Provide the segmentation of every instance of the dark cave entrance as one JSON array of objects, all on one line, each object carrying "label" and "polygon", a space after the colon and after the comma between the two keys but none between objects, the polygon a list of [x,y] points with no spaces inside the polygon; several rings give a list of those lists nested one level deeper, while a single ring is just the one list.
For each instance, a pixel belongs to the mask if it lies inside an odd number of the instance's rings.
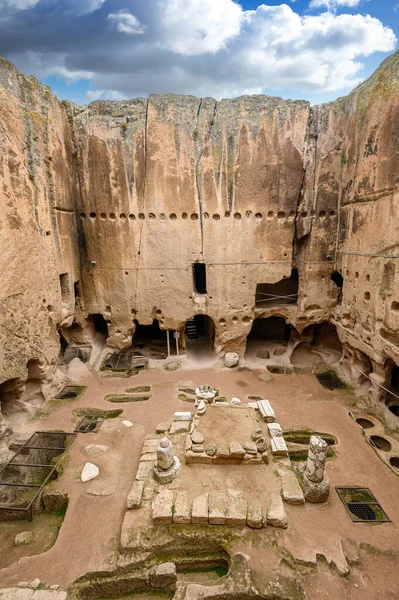
[{"label": "dark cave entrance", "polygon": [[187,321],[185,327],[185,336],[187,355],[191,358],[204,358],[213,356],[215,334],[214,324],[211,318],[206,315],[196,315]]},{"label": "dark cave entrance", "polygon": [[252,327],[247,339],[245,358],[267,360],[279,357],[283,357],[287,350],[288,344],[293,328],[285,322],[284,318],[275,316],[267,318],[258,318],[253,321]]}]

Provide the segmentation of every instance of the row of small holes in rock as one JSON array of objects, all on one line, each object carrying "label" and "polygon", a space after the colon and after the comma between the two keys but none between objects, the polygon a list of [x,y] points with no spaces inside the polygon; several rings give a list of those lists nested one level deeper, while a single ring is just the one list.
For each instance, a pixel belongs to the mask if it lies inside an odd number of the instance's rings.
[{"label": "row of small holes in rock", "polygon": [[[122,221],[128,218],[132,220],[138,219],[143,220],[147,217],[144,213],[139,213],[138,215],[121,213],[119,217]],[[282,219],[286,218],[286,214],[283,210],[276,213],[269,211],[267,215],[267,219],[272,219],[277,216],[277,218]],[[213,214],[212,217],[206,212],[202,215],[204,219],[211,218],[215,220],[220,220],[221,216],[217,213]],[[242,217],[241,213],[237,212],[235,213],[225,212],[224,216],[227,218],[233,214],[235,220],[240,220]],[[178,217],[175,212],[168,215],[170,220],[176,220]],[[159,213],[159,219],[162,220],[169,218],[165,213]],[[90,212],[88,216],[92,219],[98,218],[96,212]],[[190,215],[191,220],[198,220],[198,213],[194,213]],[[153,213],[148,213],[148,219],[156,220],[156,215]],[[108,214],[104,213],[100,213],[100,220],[106,220]],[[116,213],[109,213],[108,218],[112,220],[116,219]],[[255,213],[254,215],[256,219],[262,219],[263,217],[262,213]],[[187,220],[190,216],[186,213],[182,213],[181,218]],[[252,211],[247,211],[244,215],[248,218],[252,217]],[[292,211],[288,214],[288,218],[294,218],[296,212]],[[80,215],[82,219],[86,219],[86,213],[81,213]],[[307,213],[301,213],[303,217],[307,216]]]}]

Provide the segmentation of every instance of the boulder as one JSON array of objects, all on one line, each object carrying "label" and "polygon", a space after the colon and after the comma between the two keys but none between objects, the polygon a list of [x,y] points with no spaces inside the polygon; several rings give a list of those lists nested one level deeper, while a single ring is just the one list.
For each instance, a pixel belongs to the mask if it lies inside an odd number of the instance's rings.
[{"label": "boulder", "polygon": [[226,352],[224,359],[224,363],[226,367],[231,368],[237,366],[239,363],[239,355],[236,353],[232,352],[228,352],[227,354]]},{"label": "boulder", "polygon": [[202,400],[201,400],[198,405],[197,409],[197,413],[198,415],[202,415],[205,414],[206,410],[206,405],[204,401]]},{"label": "boulder", "polygon": [[235,397],[234,396],[231,400],[230,404],[234,406],[241,406],[241,400],[239,398]]},{"label": "boulder", "polygon": [[230,449],[230,457],[233,458],[243,459],[246,453],[244,449],[241,444],[237,441],[234,441],[230,443],[229,451]]},{"label": "boulder", "polygon": [[99,468],[94,464],[89,462],[84,465],[81,475],[81,481],[83,482],[87,482],[95,478],[99,475]]},{"label": "boulder", "polygon": [[193,444],[202,444],[204,441],[204,435],[197,429],[195,429],[191,435],[191,440]]},{"label": "boulder", "polygon": [[29,544],[33,541],[34,537],[34,536],[33,532],[28,531],[24,531],[16,535],[15,539],[14,540],[14,546],[24,545],[28,545]]},{"label": "boulder", "polygon": [[151,587],[157,589],[164,589],[175,585],[177,580],[177,572],[176,565],[172,562],[166,562],[158,565],[150,572],[149,581]]}]

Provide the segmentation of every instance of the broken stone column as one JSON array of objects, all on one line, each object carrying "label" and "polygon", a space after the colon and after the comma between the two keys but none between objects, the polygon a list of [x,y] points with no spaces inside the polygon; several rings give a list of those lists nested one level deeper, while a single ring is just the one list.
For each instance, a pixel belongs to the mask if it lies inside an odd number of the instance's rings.
[{"label": "broken stone column", "polygon": [[312,503],[324,502],[328,499],[330,488],[330,483],[328,477],[324,472],[327,455],[328,444],[320,436],[311,436],[309,444],[308,456],[305,470],[303,476],[303,487],[305,500]]},{"label": "broken stone column", "polygon": [[154,467],[154,476],[157,481],[161,483],[171,483],[179,473],[181,469],[181,463],[177,456],[175,456],[172,442],[167,437],[163,437],[160,441],[157,447],[157,461]]}]

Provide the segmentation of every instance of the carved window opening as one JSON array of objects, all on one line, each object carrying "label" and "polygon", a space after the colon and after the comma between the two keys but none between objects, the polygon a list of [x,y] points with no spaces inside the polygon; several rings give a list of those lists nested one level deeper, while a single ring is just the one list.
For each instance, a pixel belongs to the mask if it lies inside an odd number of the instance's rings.
[{"label": "carved window opening", "polygon": [[298,295],[299,279],[297,269],[293,269],[289,278],[285,278],[275,283],[261,283],[257,285],[255,298],[256,308],[269,308],[273,306],[291,304],[296,304]]},{"label": "carved window opening", "polygon": [[203,263],[193,263],[193,271],[194,287],[195,291],[199,294],[207,294],[206,279],[206,265]]}]

